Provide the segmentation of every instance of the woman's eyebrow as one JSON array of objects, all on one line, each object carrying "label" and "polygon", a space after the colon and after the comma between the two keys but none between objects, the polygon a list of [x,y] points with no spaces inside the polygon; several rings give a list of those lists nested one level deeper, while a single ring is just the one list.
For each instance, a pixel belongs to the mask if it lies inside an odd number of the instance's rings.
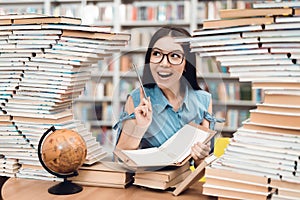
[{"label": "woman's eyebrow", "polygon": [[184,52],[182,52],[182,51],[178,49],[171,51],[162,50],[162,49],[155,47],[154,47],[151,49],[162,51],[160,52],[164,52],[164,51],[169,53],[170,52],[180,53],[184,54]]}]

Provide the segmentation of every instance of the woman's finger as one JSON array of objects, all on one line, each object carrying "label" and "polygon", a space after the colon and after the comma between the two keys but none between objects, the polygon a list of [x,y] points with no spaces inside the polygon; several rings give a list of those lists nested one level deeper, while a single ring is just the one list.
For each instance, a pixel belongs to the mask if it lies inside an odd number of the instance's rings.
[{"label": "woman's finger", "polygon": [[200,143],[198,143],[192,146],[192,151],[194,155],[201,159],[209,155],[209,153],[210,149],[208,145]]},{"label": "woman's finger", "polygon": [[142,102],[142,100],[146,98],[144,95],[142,87],[139,88],[140,92],[140,102]]},{"label": "woman's finger", "polygon": [[145,99],[142,99],[140,106],[146,106],[149,111],[152,111],[152,107],[150,99],[150,97],[146,98],[148,99],[143,98]]}]

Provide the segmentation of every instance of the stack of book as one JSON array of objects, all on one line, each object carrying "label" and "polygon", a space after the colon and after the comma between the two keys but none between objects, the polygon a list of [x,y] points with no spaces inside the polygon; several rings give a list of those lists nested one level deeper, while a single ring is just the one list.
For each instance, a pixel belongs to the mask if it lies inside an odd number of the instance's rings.
[{"label": "stack of book", "polygon": [[81,95],[87,82],[91,77],[93,66],[100,60],[110,56],[127,45],[130,38],[130,34],[111,32],[110,28],[104,27],[81,26],[81,20],[77,18],[47,16],[35,14],[11,15],[0,16],[0,86],[1,94],[0,99],[1,103],[0,126],[0,141],[1,145],[0,154],[6,158],[17,159],[20,164],[26,165],[15,175],[22,177],[45,178],[43,170],[37,171],[40,166],[37,154],[37,145],[44,132],[54,125],[57,130],[65,128],[75,130],[84,138],[87,146],[87,155],[85,164],[93,164],[105,156],[104,150],[88,130],[83,126],[81,122],[73,118],[72,105],[73,101]]},{"label": "stack of book", "polygon": [[16,159],[12,159],[6,158],[3,156],[1,156],[0,161],[0,176],[14,177],[15,173],[19,170],[20,166],[20,165]]},{"label": "stack of book", "polygon": [[82,185],[91,186],[111,187],[114,188],[125,188],[130,185],[133,181],[133,177],[134,173],[126,168],[123,164],[115,162],[103,161],[99,162],[97,162],[92,165],[86,166],[88,165],[81,166],[79,170],[78,171],[79,175],[71,178],[72,182],[77,183]]},{"label": "stack of book", "polygon": [[189,161],[188,163],[187,161],[184,165],[180,166],[173,166],[165,167],[161,169],[153,171],[139,171],[135,172],[134,179],[134,183],[132,184],[145,187],[155,189],[165,190],[171,188],[175,188],[177,184],[181,183],[184,180],[191,174],[190,165]]},{"label": "stack of book", "polygon": [[278,3],[254,4],[252,9],[220,10],[221,20],[204,21],[203,29],[194,30],[192,38],[177,39],[179,43],[189,41],[193,52],[197,52],[201,57],[215,57],[220,66],[228,68],[231,75],[238,77],[241,82],[249,80],[252,84],[252,88],[263,89],[264,97],[254,110],[250,110],[250,116],[234,134],[223,156],[212,163],[206,170],[206,182],[203,189],[204,194],[233,199],[299,199],[300,170],[298,164],[300,160],[300,124],[300,103],[300,66],[298,62],[300,49],[300,38],[299,31],[300,25],[299,2],[276,2]]}]

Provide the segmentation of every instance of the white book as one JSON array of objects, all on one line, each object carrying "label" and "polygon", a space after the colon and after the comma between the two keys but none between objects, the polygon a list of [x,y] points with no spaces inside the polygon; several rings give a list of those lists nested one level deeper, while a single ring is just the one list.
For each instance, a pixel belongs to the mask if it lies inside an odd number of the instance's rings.
[{"label": "white book", "polygon": [[[268,77],[263,79],[259,78],[259,80],[257,80],[253,79],[254,82],[263,82],[267,83],[269,82],[286,83],[296,83],[300,82],[300,77],[279,77],[281,78],[275,77]],[[282,92],[283,94],[287,94],[291,92],[287,91],[279,91]],[[294,92],[294,94],[295,94],[300,92]],[[277,91],[272,91],[272,93],[273,93]]]},{"label": "white book", "polygon": [[73,42],[61,40],[59,40],[58,45],[64,46],[75,47],[79,47],[87,49],[87,48],[96,49],[101,49],[112,52],[118,52],[120,50],[120,46],[115,46],[117,45],[112,46],[109,44],[101,44],[85,43]]},{"label": "white book", "polygon": [[266,1],[262,3],[254,3],[253,6],[252,4],[253,8],[272,8],[289,7],[300,7],[300,2],[296,1],[284,1],[280,2],[282,1],[277,2],[279,1],[268,2]]},{"label": "white book", "polygon": [[[12,34],[17,35],[39,35],[37,36],[44,35],[58,35],[62,34],[62,30],[14,30],[13,29]],[[11,35],[10,33],[9,35]]]},{"label": "white book", "polygon": [[26,71],[26,74],[31,75],[45,75],[57,77],[65,77],[72,78],[86,76],[90,76],[91,74],[91,73],[88,68],[87,71],[84,69],[79,70],[81,71],[75,72],[49,72],[33,70],[29,71]]},{"label": "white book", "polygon": [[233,77],[238,77],[244,81],[247,80],[245,79],[251,80],[251,77],[275,77],[273,76],[280,77],[285,77],[296,76],[300,76],[300,70],[291,70],[287,71],[283,70],[282,71],[278,70],[274,71],[270,70],[272,71],[257,71],[239,72],[230,72],[230,75]]},{"label": "white book", "polygon": [[42,49],[5,49],[5,53],[41,53],[42,51]]},{"label": "white book", "polygon": [[78,25],[60,24],[43,24],[41,25],[42,29],[60,29],[65,30],[63,29],[70,30],[77,30],[93,32],[111,32],[111,27],[104,27],[94,26],[82,25]]},{"label": "white book", "polygon": [[[46,83],[41,83],[37,86],[40,88],[58,89],[65,90],[71,90],[77,88],[77,89],[80,88],[84,88],[85,86],[85,84],[84,83],[80,84],[77,84],[70,86],[55,84],[56,85],[52,84]],[[26,87],[35,87],[38,85],[35,83],[23,82],[23,81],[18,85]]]},{"label": "white book", "polygon": [[242,154],[237,152],[233,152],[227,151],[226,154],[222,155],[222,157],[228,157],[229,160],[232,157],[236,159],[243,159],[247,158],[249,160],[254,160],[263,161],[271,163],[279,164],[289,166],[293,166],[295,165],[295,161],[289,160],[278,160],[277,158],[273,158],[266,156],[258,156],[250,154],[244,153]]},{"label": "white book", "polygon": [[54,49],[45,49],[45,51],[44,51],[46,54],[51,53],[49,54],[54,54],[72,56],[76,56],[85,58],[89,59],[87,58],[92,58],[100,60],[103,59],[100,55],[95,52],[88,53],[86,52],[80,52],[64,50]]},{"label": "white book", "polygon": [[296,23],[298,22],[294,23],[282,23],[266,24],[265,26],[265,30],[280,30],[291,29],[291,30],[295,29],[299,29],[300,27],[300,23]]},{"label": "white book", "polygon": [[[269,53],[268,49],[251,49],[247,50],[243,50],[227,51],[222,51],[210,52],[206,52],[200,53],[200,56],[203,57],[217,56],[232,55],[241,55],[254,54],[258,54]],[[197,52],[197,49],[193,49],[190,51],[194,52]]]},{"label": "white book", "polygon": [[36,54],[36,56],[34,57],[41,58],[47,58],[56,59],[67,60],[78,61],[84,63],[84,62],[86,63],[97,62],[98,60],[99,59],[94,59],[86,57],[80,56],[74,56],[76,55],[72,54],[72,51],[69,51],[69,54],[71,55],[65,54],[61,54],[56,52],[54,53],[49,53],[47,52],[43,54]]},{"label": "white book", "polygon": [[281,195],[274,193],[276,194],[272,194],[271,200],[296,200],[299,199],[292,196]]},{"label": "white book", "polygon": [[29,59],[27,56],[26,58],[22,57],[12,57],[6,58],[0,57],[0,62],[18,62],[16,63],[23,62],[28,62],[29,60]]},{"label": "white book", "polygon": [[32,57],[33,55],[33,53],[29,52],[23,52],[25,53],[18,52],[20,53],[16,52],[14,53],[8,52],[1,52],[0,57],[1,58],[6,58],[13,57],[17,58],[18,57],[26,57],[24,58],[28,57]]},{"label": "white book", "polygon": [[284,36],[285,37],[260,37],[259,40],[260,42],[265,43],[280,42],[300,42],[300,36],[292,36],[288,37]]},{"label": "white book", "polygon": [[211,35],[215,34],[216,35],[224,33],[237,33],[249,31],[256,31],[263,30],[262,26],[258,25],[253,25],[251,26],[244,26],[228,28],[215,29],[211,30],[196,30],[193,32],[193,36],[202,36]]},{"label": "white book", "polygon": [[[8,114],[15,113],[27,113],[27,115],[31,115],[32,113],[35,114],[48,114],[50,115],[55,114],[59,112],[61,112],[65,110],[65,108],[56,110],[52,111],[54,110],[38,109],[30,109],[22,108],[24,109],[18,108],[11,108],[7,107],[9,108],[5,108]],[[0,138],[1,140],[1,136]]]},{"label": "white book", "polygon": [[92,44],[103,45],[107,45],[112,47],[113,46],[123,46],[127,45],[127,42],[125,41],[119,41],[103,40],[96,40],[85,38],[78,38],[63,36],[61,36],[61,41],[65,41],[73,43],[82,43],[87,44],[85,43]]},{"label": "white book", "polygon": [[285,47],[287,48],[281,47],[283,48],[279,48],[273,47],[275,48],[270,48],[270,53],[300,53],[300,48],[293,48]]},{"label": "white book", "polygon": [[273,150],[267,147],[256,146],[250,145],[245,144],[235,143],[232,142],[231,144],[227,146],[225,154],[226,154],[227,150],[229,152],[233,152],[241,154],[249,154],[255,156],[268,156],[266,157],[282,160],[287,160],[294,161],[294,162],[299,160],[298,156],[296,155],[295,154],[296,151],[290,151],[291,153],[290,152],[289,154],[289,150],[283,150],[281,149]]},{"label": "white book", "polygon": [[259,48],[259,45],[257,44],[242,44],[236,45],[218,46],[207,46],[201,47],[197,46],[197,43],[191,43],[191,50],[194,52],[204,52],[218,51],[235,50],[251,49],[255,49]]},{"label": "white book", "polygon": [[30,34],[22,35],[16,35],[12,34],[14,35],[10,35],[9,34],[8,39],[21,40],[26,40],[24,39],[33,40],[56,40],[60,39],[59,35],[41,35],[43,34],[37,35],[28,35]]},{"label": "white book", "polygon": [[72,93],[76,92],[80,92],[84,90],[83,86],[82,88],[71,88],[67,89],[53,88],[33,87],[35,88],[31,87],[28,87],[20,85],[19,88],[19,90],[23,92],[26,91],[35,92],[39,93],[40,92],[44,92],[60,94]]},{"label": "white book", "polygon": [[259,42],[258,38],[239,38],[237,39],[216,40],[211,40],[201,41],[193,42],[193,45],[196,46],[214,46],[231,45],[242,44],[257,43]]},{"label": "white book", "polygon": [[[265,148],[274,148],[274,151],[278,150],[279,151],[283,151],[283,149],[288,149],[291,151],[286,151],[286,152],[297,155],[297,150],[300,150],[300,146],[296,144],[300,142],[300,138],[295,138],[292,140],[287,141],[277,140],[279,139],[276,140],[270,137],[267,138],[256,136],[253,134],[249,134],[239,131],[234,134],[234,141],[236,145],[240,145],[245,144],[261,146]],[[268,143],[268,141],[273,141],[270,143]]]},{"label": "white book", "polygon": [[221,157],[221,159],[219,160],[222,164],[223,165],[235,168],[239,168],[247,170],[251,170],[263,173],[265,173],[265,176],[268,176],[268,174],[275,176],[277,175],[278,176],[292,177],[293,175],[293,171],[281,169],[274,166],[269,163],[263,162],[252,162],[254,161],[249,162],[249,160],[245,159],[238,160],[230,159],[225,159],[225,157]]},{"label": "white book", "polygon": [[277,37],[286,37],[295,36],[299,36],[299,31],[297,30],[268,30],[270,31],[265,31],[249,32],[243,32],[242,35],[243,39],[245,37]]},{"label": "white book", "polygon": [[51,48],[54,50],[64,50],[73,52],[74,51],[79,52],[94,53],[98,54],[107,55],[105,56],[111,55],[111,52],[109,52],[103,49],[97,48],[96,49],[92,48],[84,47],[68,46],[62,46],[58,44],[59,45],[55,45]]},{"label": "white book", "polygon": [[24,40],[16,40],[18,39],[14,40],[10,39],[9,41],[8,39],[8,43],[14,44],[25,45],[34,45],[32,44],[44,45],[55,44],[58,42],[55,40],[33,40],[35,39],[29,40],[30,39],[26,40],[28,39]]},{"label": "white book", "polygon": [[115,149],[114,154],[119,158],[128,166],[132,168],[140,168],[159,167],[171,165],[181,165],[185,163],[190,157],[190,153],[192,145],[198,142],[206,143],[217,133],[204,127],[197,125],[187,124],[184,126],[170,138],[164,143],[159,147],[155,147],[143,149],[133,150],[121,150]]},{"label": "white book", "polygon": [[286,57],[285,59],[267,59],[253,60],[249,60],[245,62],[241,62],[240,60],[230,61],[223,61],[221,62],[223,66],[237,67],[240,66],[248,66],[267,65],[281,65],[296,64],[292,62],[294,61],[290,59]]},{"label": "white book", "polygon": [[[12,34],[12,31],[1,31],[0,34],[0,36],[5,35],[3,36],[10,35]],[[0,15],[0,17],[1,17],[1,16]]]},{"label": "white book", "polygon": [[18,104],[8,103],[5,107],[5,109],[13,109],[13,108],[17,109],[38,110],[49,110],[47,111],[55,110],[55,111],[61,108],[65,108],[64,109],[68,108],[69,105],[66,105],[55,107],[50,106],[46,105],[42,105],[26,104]]},{"label": "white book", "polygon": [[12,26],[10,25],[6,25],[0,26],[0,29],[2,33],[2,29],[4,31],[11,30],[41,30],[42,28],[40,24],[31,24],[29,25],[16,25]]},{"label": "white book", "polygon": [[50,44],[19,44],[17,43],[15,48],[11,48],[14,49],[41,49],[46,48],[50,48],[53,46]]},{"label": "white book", "polygon": [[30,61],[35,62],[39,62],[52,63],[59,64],[70,65],[79,66],[83,63],[78,61],[64,60],[55,59],[47,58],[40,58],[34,57],[30,59],[32,60]]},{"label": "white book", "polygon": [[[58,69],[65,69],[67,73],[68,72],[72,72],[75,68],[77,70],[75,71],[80,71],[80,68],[72,65],[67,64],[53,63],[49,62],[49,63],[35,61],[33,62],[25,62],[26,67],[27,66],[31,66],[33,67],[35,66],[41,68],[39,67],[44,67],[44,69],[42,70],[49,68],[49,69],[53,68],[57,69],[55,71]],[[1,63],[0,61],[0,65],[1,67]]]},{"label": "white book", "polygon": [[[22,84],[23,82],[28,83],[45,84],[53,85],[60,86],[58,85],[71,86],[69,87],[74,86],[76,86],[81,85],[86,83],[86,80],[70,81],[66,82],[57,80],[51,80],[47,79],[49,80],[41,79],[29,79],[23,78],[22,80]],[[0,80],[1,82],[1,78]],[[20,82],[19,80],[18,82]]]},{"label": "white book", "polygon": [[274,59],[284,59],[288,58],[287,54],[285,53],[281,53],[283,54],[261,54],[255,55],[257,54],[251,55],[236,55],[224,56],[220,56],[216,57],[216,61],[217,60],[221,62],[228,61],[245,61],[260,60],[264,60],[269,59],[267,60]]},{"label": "white book", "polygon": [[39,75],[31,74],[24,73],[24,75],[23,75],[26,80],[26,78],[30,79],[34,79],[49,80],[60,82],[69,82],[82,81],[86,81],[90,79],[90,75],[88,74],[82,74],[82,76],[81,77],[79,73],[78,76],[70,77],[65,77],[51,76],[47,75],[49,76],[38,74]]},{"label": "white book", "polygon": [[[207,36],[195,37],[197,36],[189,38],[189,40],[191,43],[195,42],[211,40],[224,40],[235,39],[239,39],[241,38],[241,34],[239,33],[230,33],[232,34],[217,35]],[[175,40],[180,42],[180,38],[178,39],[176,38]],[[183,37],[182,39],[184,39]]]}]

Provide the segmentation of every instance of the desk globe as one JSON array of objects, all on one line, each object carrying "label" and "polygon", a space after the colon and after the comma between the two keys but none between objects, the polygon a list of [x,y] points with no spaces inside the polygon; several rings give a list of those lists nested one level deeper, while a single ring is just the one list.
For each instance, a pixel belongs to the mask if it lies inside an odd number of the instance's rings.
[{"label": "desk globe", "polygon": [[84,162],[86,157],[87,151],[86,145],[83,139],[80,134],[72,130],[66,129],[62,129],[56,130],[54,126],[53,126],[45,132],[41,138],[39,142],[38,149],[38,156],[41,163],[44,168],[50,173],[56,176],[64,179],[64,181],[48,189],[48,193],[61,195],[72,194],[82,191],[82,187],[72,182],[67,180],[67,178],[78,175],[78,169]]}]

